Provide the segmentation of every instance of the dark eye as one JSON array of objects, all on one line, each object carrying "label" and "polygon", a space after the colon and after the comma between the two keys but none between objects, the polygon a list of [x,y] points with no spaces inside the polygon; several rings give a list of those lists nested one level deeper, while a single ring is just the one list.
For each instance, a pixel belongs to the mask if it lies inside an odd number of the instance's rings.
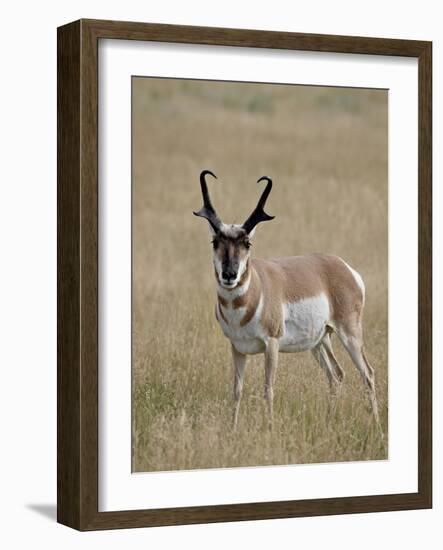
[{"label": "dark eye", "polygon": [[212,241],[212,243],[214,250],[217,249],[217,248],[219,244],[219,242],[215,237]]},{"label": "dark eye", "polygon": [[244,242],[244,246],[248,249],[252,246],[252,243],[248,240]]}]

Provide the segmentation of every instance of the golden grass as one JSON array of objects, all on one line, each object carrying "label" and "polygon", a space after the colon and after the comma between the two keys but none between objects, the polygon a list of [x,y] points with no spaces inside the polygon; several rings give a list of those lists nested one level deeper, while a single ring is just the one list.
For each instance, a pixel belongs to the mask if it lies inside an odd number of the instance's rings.
[{"label": "golden grass", "polygon": [[309,353],[281,354],[275,383],[274,430],[268,431],[263,393],[263,356],[249,357],[238,429],[234,434],[231,428],[233,374],[229,346],[214,317],[215,292],[209,232],[204,221],[191,214],[202,205],[198,177],[201,169],[212,169],[220,179],[210,181],[211,196],[222,220],[241,223],[254,207],[262,187],[254,183],[262,175],[270,175],[275,182],[266,210],[277,218],[258,227],[252,253],[258,257],[281,256],[321,251],[340,255],[361,273],[368,289],[364,323],[367,354],[375,370],[382,424],[387,435],[387,95],[386,91],[206,82],[136,78],[133,83],[133,219],[134,251],[133,280],[133,471],[148,471],[380,459],[387,458],[387,448],[372,425],[368,402],[358,373],[335,337],[334,347],[347,375],[334,408],[325,376]]}]

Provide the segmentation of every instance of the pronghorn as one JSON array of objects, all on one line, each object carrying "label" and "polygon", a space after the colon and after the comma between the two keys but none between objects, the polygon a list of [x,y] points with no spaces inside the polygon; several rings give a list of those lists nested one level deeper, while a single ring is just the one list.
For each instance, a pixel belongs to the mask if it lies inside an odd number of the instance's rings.
[{"label": "pronghorn", "polygon": [[272,187],[272,180],[264,175],[257,182],[267,181],[266,187],[253,212],[243,224],[225,224],[219,219],[211,202],[205,177],[209,175],[216,177],[210,170],[204,170],[199,177],[203,199],[203,207],[193,214],[207,219],[213,238],[213,259],[217,289],[216,317],[225,336],[230,340],[234,365],[234,403],[233,426],[237,426],[247,354],[265,353],[265,393],[271,425],[273,412],[273,380],[278,361],[278,352],[299,352],[309,350],[326,373],[332,392],[343,378],[344,373],[333,352],[330,335],[336,333],[361,375],[368,392],[375,421],[379,424],[373,369],[366,358],[363,348],[362,316],[365,299],[365,287],[361,276],[341,258],[326,254],[315,254],[269,259],[251,258],[250,251],[251,242],[257,223],[274,219],[263,210]]}]

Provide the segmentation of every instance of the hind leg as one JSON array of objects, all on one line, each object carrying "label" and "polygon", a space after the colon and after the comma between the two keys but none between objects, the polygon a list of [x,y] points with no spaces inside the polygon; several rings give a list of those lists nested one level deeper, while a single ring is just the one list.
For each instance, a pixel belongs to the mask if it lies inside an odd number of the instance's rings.
[{"label": "hind leg", "polygon": [[363,346],[361,323],[356,323],[345,328],[341,327],[337,329],[337,333],[341,341],[361,375],[368,392],[370,402],[374,418],[381,432],[379,418],[378,407],[376,395],[374,370],[368,361],[364,353]]},{"label": "hind leg", "polygon": [[312,354],[320,366],[324,371],[326,373],[331,392],[335,396],[337,392],[337,388],[339,381],[335,373],[335,370],[330,359],[325,344],[324,346],[323,339],[316,347],[311,350]]},{"label": "hind leg", "polygon": [[335,372],[336,377],[341,384],[344,378],[344,372],[342,368],[338,362],[333,351],[330,335],[329,331],[324,337],[322,341],[328,355],[329,360]]},{"label": "hind leg", "polygon": [[328,402],[327,422],[334,418],[337,404],[337,400],[338,390],[340,386],[340,381],[335,372],[335,367],[332,362],[323,339],[316,347],[311,350],[314,357],[321,367],[326,373],[329,385],[331,398]]}]

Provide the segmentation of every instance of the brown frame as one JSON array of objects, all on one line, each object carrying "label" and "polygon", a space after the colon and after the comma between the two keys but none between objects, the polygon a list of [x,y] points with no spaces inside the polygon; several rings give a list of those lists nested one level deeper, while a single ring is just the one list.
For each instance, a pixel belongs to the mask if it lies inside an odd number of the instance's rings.
[{"label": "brown frame", "polygon": [[[429,508],[432,504],[432,175],[432,42],[309,34],[92,20],[80,20],[58,28],[58,381],[58,451],[57,456],[58,522],[80,530],[89,530],[324,515]],[[418,179],[419,207],[419,293],[418,422],[418,493],[413,493],[290,501],[107,512],[98,512],[98,208],[98,41],[103,38],[313,51],[417,57],[419,69],[419,156]]]}]

